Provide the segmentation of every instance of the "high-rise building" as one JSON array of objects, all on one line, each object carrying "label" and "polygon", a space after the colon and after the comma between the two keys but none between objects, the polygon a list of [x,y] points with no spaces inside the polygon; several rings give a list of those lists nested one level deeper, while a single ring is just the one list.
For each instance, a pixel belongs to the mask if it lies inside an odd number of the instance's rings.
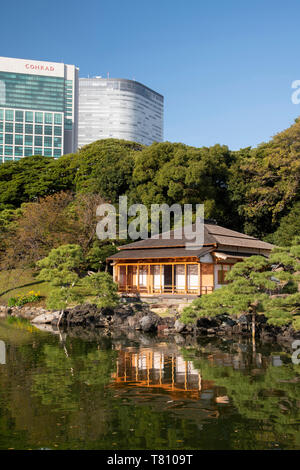
[{"label": "high-rise building", "polygon": [[159,142],[163,141],[163,127],[164,97],[160,94],[143,85],[135,81],[124,79],[115,79],[97,77],[93,78],[79,78],[79,116],[78,143],[80,147],[100,139],[111,138],[115,138],[129,140],[148,145],[155,141]]},{"label": "high-rise building", "polygon": [[57,158],[64,154],[76,151],[78,146],[78,69],[73,65],[67,65],[59,63],[0,57],[0,162],[16,160],[26,156],[41,155]]}]

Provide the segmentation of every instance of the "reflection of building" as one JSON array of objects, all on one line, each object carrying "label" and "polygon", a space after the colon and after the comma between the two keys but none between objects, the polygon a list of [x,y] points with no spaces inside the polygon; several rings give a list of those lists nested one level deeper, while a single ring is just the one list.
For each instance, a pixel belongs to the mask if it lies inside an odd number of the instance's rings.
[{"label": "reflection of building", "polygon": [[236,262],[241,261],[247,257],[256,254],[269,255],[273,245],[259,240],[253,237],[217,225],[211,221],[207,221],[204,225],[203,245],[195,249],[188,249],[186,245],[190,240],[179,235],[179,230],[164,234],[169,236],[168,238],[160,236],[147,239],[119,247],[119,251],[107,259],[113,261],[114,277],[119,286],[119,292],[132,293],[139,293],[145,295],[175,294],[184,295],[198,295],[207,294],[227,283],[226,274]]},{"label": "reflection of building", "polygon": [[23,157],[34,155],[40,155],[52,157],[59,157],[64,154],[73,152],[77,150],[78,95],[78,69],[73,65],[67,65],[60,63],[47,62],[0,57],[0,162],[18,160]]},{"label": "reflection of building", "polygon": [[196,398],[205,389],[211,387],[210,383],[203,384],[199,371],[194,368],[191,361],[185,361],[181,356],[171,352],[166,353],[160,350],[144,349],[137,351],[120,350],[117,362],[117,370],[113,377],[115,381],[115,385],[127,384],[138,387],[147,387],[160,389],[173,394],[188,392]]},{"label": "reflection of building", "polygon": [[92,78],[81,78],[79,81],[79,147],[101,139],[114,138],[132,141],[147,145],[151,144],[155,141],[160,143],[163,139],[163,123],[164,99],[162,95],[135,81],[124,79],[113,79],[107,78],[96,77]]}]

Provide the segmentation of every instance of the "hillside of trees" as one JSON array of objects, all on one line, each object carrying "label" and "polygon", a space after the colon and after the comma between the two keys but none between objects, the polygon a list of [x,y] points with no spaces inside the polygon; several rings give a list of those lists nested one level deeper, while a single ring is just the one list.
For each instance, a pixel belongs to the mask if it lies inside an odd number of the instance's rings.
[{"label": "hillside of trees", "polygon": [[249,148],[233,151],[222,145],[198,148],[171,142],[155,143],[148,147],[132,142],[113,139],[101,140],[84,147],[75,154],[66,155],[56,160],[47,157],[35,156],[24,158],[17,162],[10,162],[0,165],[0,266],[4,269],[34,263],[46,256],[53,249],[63,244],[78,244],[82,247],[86,262],[86,269],[104,269],[106,257],[115,251],[118,241],[108,242],[99,241],[95,234],[96,219],[95,209],[101,201],[117,203],[119,195],[128,195],[128,203],[143,203],[149,206],[153,203],[205,203],[205,217],[216,219],[219,224],[283,246],[290,245],[293,238],[300,232],[300,121],[296,120],[292,126],[256,148]]}]

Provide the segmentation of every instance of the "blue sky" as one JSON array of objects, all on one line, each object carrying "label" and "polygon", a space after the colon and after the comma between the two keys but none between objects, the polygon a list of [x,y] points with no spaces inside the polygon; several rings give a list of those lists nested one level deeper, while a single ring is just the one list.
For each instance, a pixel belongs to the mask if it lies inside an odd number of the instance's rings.
[{"label": "blue sky", "polygon": [[13,57],[55,61],[76,64],[80,69],[80,76],[97,75],[134,79],[165,95],[165,140],[181,142],[195,146],[225,144],[232,149],[256,145],[292,124],[300,112],[300,106],[291,102],[291,83],[300,78],[300,4],[299,0],[252,0],[248,3],[244,0],[187,0],[183,1],[171,0],[59,0],[14,0],[1,5],[0,55]]}]

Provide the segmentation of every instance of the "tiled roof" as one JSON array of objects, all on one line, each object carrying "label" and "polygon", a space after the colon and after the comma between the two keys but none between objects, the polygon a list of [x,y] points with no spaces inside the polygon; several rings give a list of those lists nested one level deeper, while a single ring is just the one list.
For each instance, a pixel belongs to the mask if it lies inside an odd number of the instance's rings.
[{"label": "tiled roof", "polygon": [[[251,248],[261,250],[270,250],[274,247],[272,244],[265,242],[251,236],[238,232],[214,224],[204,223],[204,239],[203,246],[223,246],[221,245],[245,248]],[[164,236],[169,235],[168,240],[161,235],[125,245],[119,247],[119,251],[128,250],[135,250],[155,248],[169,248],[173,247],[179,248],[184,247],[191,241],[186,238],[183,233],[182,238],[180,238],[181,228],[170,232],[165,232]],[[194,232],[196,226],[195,223],[192,228]]]},{"label": "tiled roof", "polygon": [[194,250],[183,248],[177,248],[168,247],[164,248],[155,248],[132,250],[134,249],[126,250],[122,250],[106,259],[111,260],[140,259],[163,258],[175,258],[198,257],[203,256],[213,250],[213,247],[205,247]]}]

